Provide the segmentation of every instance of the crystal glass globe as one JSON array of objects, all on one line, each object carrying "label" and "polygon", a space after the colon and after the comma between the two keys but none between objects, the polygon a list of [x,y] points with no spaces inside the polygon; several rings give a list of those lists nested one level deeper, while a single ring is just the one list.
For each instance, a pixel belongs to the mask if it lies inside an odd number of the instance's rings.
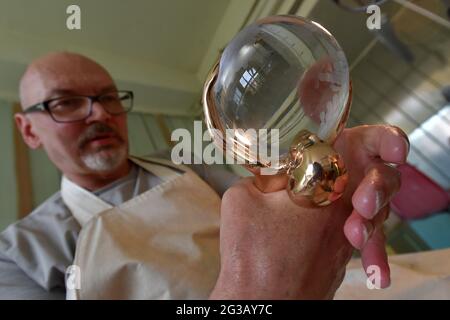
[{"label": "crystal glass globe", "polygon": [[[226,47],[205,83],[203,99],[206,122],[215,142],[236,159],[256,164],[262,167],[275,166],[262,158],[256,148],[249,147],[260,143],[261,136],[248,133],[247,129],[268,129],[267,148],[271,149],[271,129],[277,129],[279,152],[278,170],[283,169],[287,170],[302,159],[291,153],[304,148],[297,148],[293,143],[304,142],[305,132],[315,135],[311,141],[320,141],[331,145],[345,125],[347,119],[351,97],[351,89],[348,64],[344,53],[335,39],[326,29],[317,23],[297,16],[270,16],[248,26],[238,33]],[[238,129],[242,132],[231,137],[225,134],[226,129]],[[236,144],[242,148],[235,148]]]}]

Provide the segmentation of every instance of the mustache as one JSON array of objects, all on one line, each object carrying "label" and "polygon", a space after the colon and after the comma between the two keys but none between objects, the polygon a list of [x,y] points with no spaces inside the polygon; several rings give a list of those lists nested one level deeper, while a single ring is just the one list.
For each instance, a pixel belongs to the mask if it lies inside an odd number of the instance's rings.
[{"label": "mustache", "polygon": [[117,131],[113,128],[103,123],[94,123],[86,129],[84,133],[80,136],[78,144],[80,148],[82,148],[92,140],[105,135],[112,136],[116,138],[121,142],[124,142],[124,140]]}]

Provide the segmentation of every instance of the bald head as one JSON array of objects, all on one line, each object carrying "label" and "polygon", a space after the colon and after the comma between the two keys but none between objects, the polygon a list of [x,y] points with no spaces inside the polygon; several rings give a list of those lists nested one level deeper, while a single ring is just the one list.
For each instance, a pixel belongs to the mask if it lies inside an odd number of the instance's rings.
[{"label": "bald head", "polygon": [[[18,127],[21,132],[25,142],[33,149],[43,147],[51,161],[69,178],[81,186],[93,190],[110,182],[128,172],[128,149],[127,118],[125,113],[111,114],[105,106],[107,102],[96,101],[89,106],[89,110],[85,109],[86,104],[79,106],[78,112],[86,112],[86,118],[75,121],[66,122],[56,121],[50,113],[43,110],[25,114],[17,112],[14,116]],[[113,80],[107,71],[100,65],[87,57],[77,54],[65,52],[57,52],[48,54],[33,61],[27,69],[20,82],[20,97],[22,106],[26,109],[34,105],[53,99],[57,101],[52,104],[52,112],[61,111],[64,102],[71,99],[55,99],[77,96],[97,96],[113,92],[117,90]]]},{"label": "bald head", "polygon": [[54,52],[41,57],[33,61],[28,67],[21,79],[19,88],[21,104],[25,109],[30,106],[52,98],[64,95],[78,94],[83,95],[95,95],[115,88],[114,82],[106,69],[96,62],[82,55],[68,52]]}]

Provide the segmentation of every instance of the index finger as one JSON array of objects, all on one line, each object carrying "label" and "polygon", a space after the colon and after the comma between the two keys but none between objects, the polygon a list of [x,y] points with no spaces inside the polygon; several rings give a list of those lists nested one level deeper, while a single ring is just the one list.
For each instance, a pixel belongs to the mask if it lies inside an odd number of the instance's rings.
[{"label": "index finger", "polygon": [[383,161],[393,163],[400,164],[405,163],[409,150],[410,143],[406,133],[398,127],[387,125],[369,125],[352,128],[359,134],[361,144],[366,150],[369,156],[376,157],[380,157]]}]

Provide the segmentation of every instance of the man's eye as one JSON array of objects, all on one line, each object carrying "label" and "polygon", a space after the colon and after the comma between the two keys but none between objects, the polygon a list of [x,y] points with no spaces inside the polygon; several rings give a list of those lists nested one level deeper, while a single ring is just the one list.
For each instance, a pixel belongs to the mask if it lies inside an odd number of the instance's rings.
[{"label": "man's eye", "polygon": [[63,100],[56,101],[49,107],[52,109],[67,109],[79,107],[82,103],[80,100],[81,99],[67,99]]}]

